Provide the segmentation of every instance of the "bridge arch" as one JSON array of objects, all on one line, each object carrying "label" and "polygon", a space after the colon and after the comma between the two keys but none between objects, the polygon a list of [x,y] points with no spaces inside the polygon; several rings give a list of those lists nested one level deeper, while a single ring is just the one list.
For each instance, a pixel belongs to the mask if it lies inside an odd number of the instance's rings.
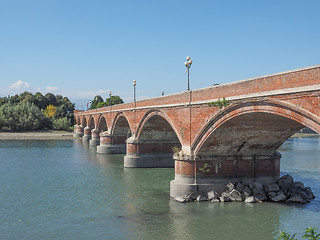
[{"label": "bridge arch", "polygon": [[122,112],[119,112],[114,119],[112,128],[111,129],[111,133],[115,138],[115,143],[120,144],[125,144],[126,140],[126,139],[130,137],[132,132],[129,124],[127,116]]},{"label": "bridge arch", "polygon": [[236,156],[260,154],[271,155],[292,135],[305,126],[306,126],[320,133],[320,119],[313,114],[295,105],[279,100],[270,99],[262,101],[256,100],[247,101],[231,104],[223,110],[216,114],[214,118],[210,120],[196,138],[192,146],[195,157],[224,156]]},{"label": "bridge arch", "polygon": [[107,131],[108,129],[106,118],[102,115],[100,115],[97,122],[97,128],[100,132],[103,131]]},{"label": "bridge arch", "polygon": [[93,129],[95,129],[95,123],[94,119],[92,115],[90,115],[88,123],[88,127],[92,130]]},{"label": "bridge arch", "polygon": [[85,127],[87,126],[86,116],[83,116],[82,119],[82,126]]}]

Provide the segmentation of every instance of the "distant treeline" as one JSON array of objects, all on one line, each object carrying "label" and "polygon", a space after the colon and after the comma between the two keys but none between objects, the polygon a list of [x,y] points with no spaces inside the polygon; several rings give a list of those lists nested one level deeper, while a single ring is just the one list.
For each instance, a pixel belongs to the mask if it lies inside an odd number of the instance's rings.
[{"label": "distant treeline", "polygon": [[33,95],[31,92],[24,92],[19,95],[17,94],[13,96],[4,97],[0,97],[0,130],[9,131],[21,131],[30,130],[47,129],[66,130],[70,130],[73,125],[73,117],[74,105],[68,98],[61,95],[56,95],[49,93],[43,95],[39,92]]}]

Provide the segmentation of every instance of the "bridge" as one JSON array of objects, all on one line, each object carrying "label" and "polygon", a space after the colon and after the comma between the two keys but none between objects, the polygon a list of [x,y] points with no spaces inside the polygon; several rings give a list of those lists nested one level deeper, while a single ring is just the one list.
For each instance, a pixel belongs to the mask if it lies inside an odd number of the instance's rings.
[{"label": "bridge", "polygon": [[[320,65],[294,70],[196,90],[91,110],[83,111],[75,111],[75,136],[82,136],[84,141],[90,141],[90,145],[97,145],[97,153],[125,153],[124,160],[124,167],[175,167],[175,179],[170,182],[170,193],[172,197],[181,196],[191,193],[199,193],[214,190],[220,192],[226,183],[233,180],[242,181],[250,181],[254,180],[264,183],[272,183],[278,181],[280,174],[280,162],[281,154],[276,151],[287,139],[302,128],[306,126],[320,134]],[[208,103],[220,101],[225,97],[227,104],[216,106]]]}]

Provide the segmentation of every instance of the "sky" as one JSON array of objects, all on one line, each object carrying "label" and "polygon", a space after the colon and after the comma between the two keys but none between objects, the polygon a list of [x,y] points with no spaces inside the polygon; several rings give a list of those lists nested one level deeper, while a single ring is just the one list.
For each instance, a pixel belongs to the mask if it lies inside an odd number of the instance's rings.
[{"label": "sky", "polygon": [[148,1],[68,0],[0,0],[0,97],[17,94],[24,91],[60,94],[67,97],[78,106],[84,105],[96,95],[100,95],[105,99],[111,90],[113,95],[119,95],[126,103],[133,100],[133,80],[137,81],[136,90],[138,100],[160,96],[163,90],[165,95],[187,91],[187,76],[184,63],[187,56],[191,57],[193,63],[190,69],[190,86],[192,90],[211,86],[216,83],[222,84],[319,64],[320,48],[320,0],[283,0],[253,1],[241,0],[182,1],[176,0]]}]

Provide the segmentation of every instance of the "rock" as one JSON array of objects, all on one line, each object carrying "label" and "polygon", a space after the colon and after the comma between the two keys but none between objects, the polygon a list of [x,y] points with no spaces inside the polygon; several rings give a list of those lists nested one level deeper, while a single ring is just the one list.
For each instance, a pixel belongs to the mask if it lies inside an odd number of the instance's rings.
[{"label": "rock", "polygon": [[269,184],[271,185],[266,185],[265,184],[264,189],[266,193],[272,192],[276,192],[280,190],[280,188],[278,184]]},{"label": "rock", "polygon": [[219,203],[220,201],[220,199],[218,198],[214,198],[210,201],[214,203]]},{"label": "rock", "polygon": [[251,189],[263,189],[263,185],[261,183],[257,182],[251,182],[249,186]]},{"label": "rock", "polygon": [[301,195],[297,195],[295,196],[290,198],[285,202],[291,203],[289,202],[300,203],[306,203],[306,200],[303,199]]},{"label": "rock", "polygon": [[252,192],[254,197],[261,201],[263,201],[267,200],[266,194],[265,193],[262,188],[254,188]]},{"label": "rock", "polygon": [[278,202],[285,201],[287,197],[282,193],[280,193],[280,194],[270,199],[274,202]]},{"label": "rock", "polygon": [[239,191],[239,192],[243,192],[245,188],[245,186],[241,183],[237,183],[235,189]]},{"label": "rock", "polygon": [[280,189],[280,190],[276,192],[277,195],[284,194],[285,194],[283,190]]},{"label": "rock", "polygon": [[294,184],[293,184],[295,188],[304,189],[305,189],[305,187],[303,183],[301,182],[294,182]]},{"label": "rock", "polygon": [[221,193],[221,197],[228,197],[229,199],[229,196],[230,192],[228,191],[223,192]]},{"label": "rock", "polygon": [[315,198],[315,196],[312,191],[310,187],[306,187],[305,189],[305,193],[311,198],[309,199],[314,198]]},{"label": "rock", "polygon": [[276,196],[278,195],[274,192],[268,192],[267,195],[269,199],[271,199]]},{"label": "rock", "polygon": [[301,191],[299,195],[300,195],[305,201],[310,202],[311,198],[307,195],[309,194],[307,194],[303,191]]},{"label": "rock", "polygon": [[178,196],[174,198],[174,200],[180,203],[185,203],[186,201],[186,199],[182,197]]},{"label": "rock", "polygon": [[232,201],[239,201],[237,202],[243,201],[242,195],[241,194],[238,190],[234,189],[230,192],[229,197]]},{"label": "rock", "polygon": [[243,191],[245,197],[248,197],[252,195],[252,193],[251,189],[247,186],[246,186]]},{"label": "rock", "polygon": [[283,176],[279,179],[278,183],[281,189],[284,190],[285,194],[287,192],[285,191],[293,185],[293,180],[292,176],[289,175],[285,175]]},{"label": "rock", "polygon": [[226,185],[227,190],[230,192],[235,188],[234,184],[230,182]]},{"label": "rock", "polygon": [[257,199],[253,196],[248,196],[250,197],[246,197],[245,202],[248,203],[256,203],[257,201]]},{"label": "rock", "polygon": [[206,197],[202,195],[198,195],[198,197],[196,199],[197,202],[207,201],[207,198]]},{"label": "rock", "polygon": [[228,197],[222,197],[221,195],[220,200],[222,202],[230,202],[230,198]]},{"label": "rock", "polygon": [[208,200],[211,200],[215,198],[219,198],[219,194],[217,192],[211,191],[207,193],[208,197]]}]

